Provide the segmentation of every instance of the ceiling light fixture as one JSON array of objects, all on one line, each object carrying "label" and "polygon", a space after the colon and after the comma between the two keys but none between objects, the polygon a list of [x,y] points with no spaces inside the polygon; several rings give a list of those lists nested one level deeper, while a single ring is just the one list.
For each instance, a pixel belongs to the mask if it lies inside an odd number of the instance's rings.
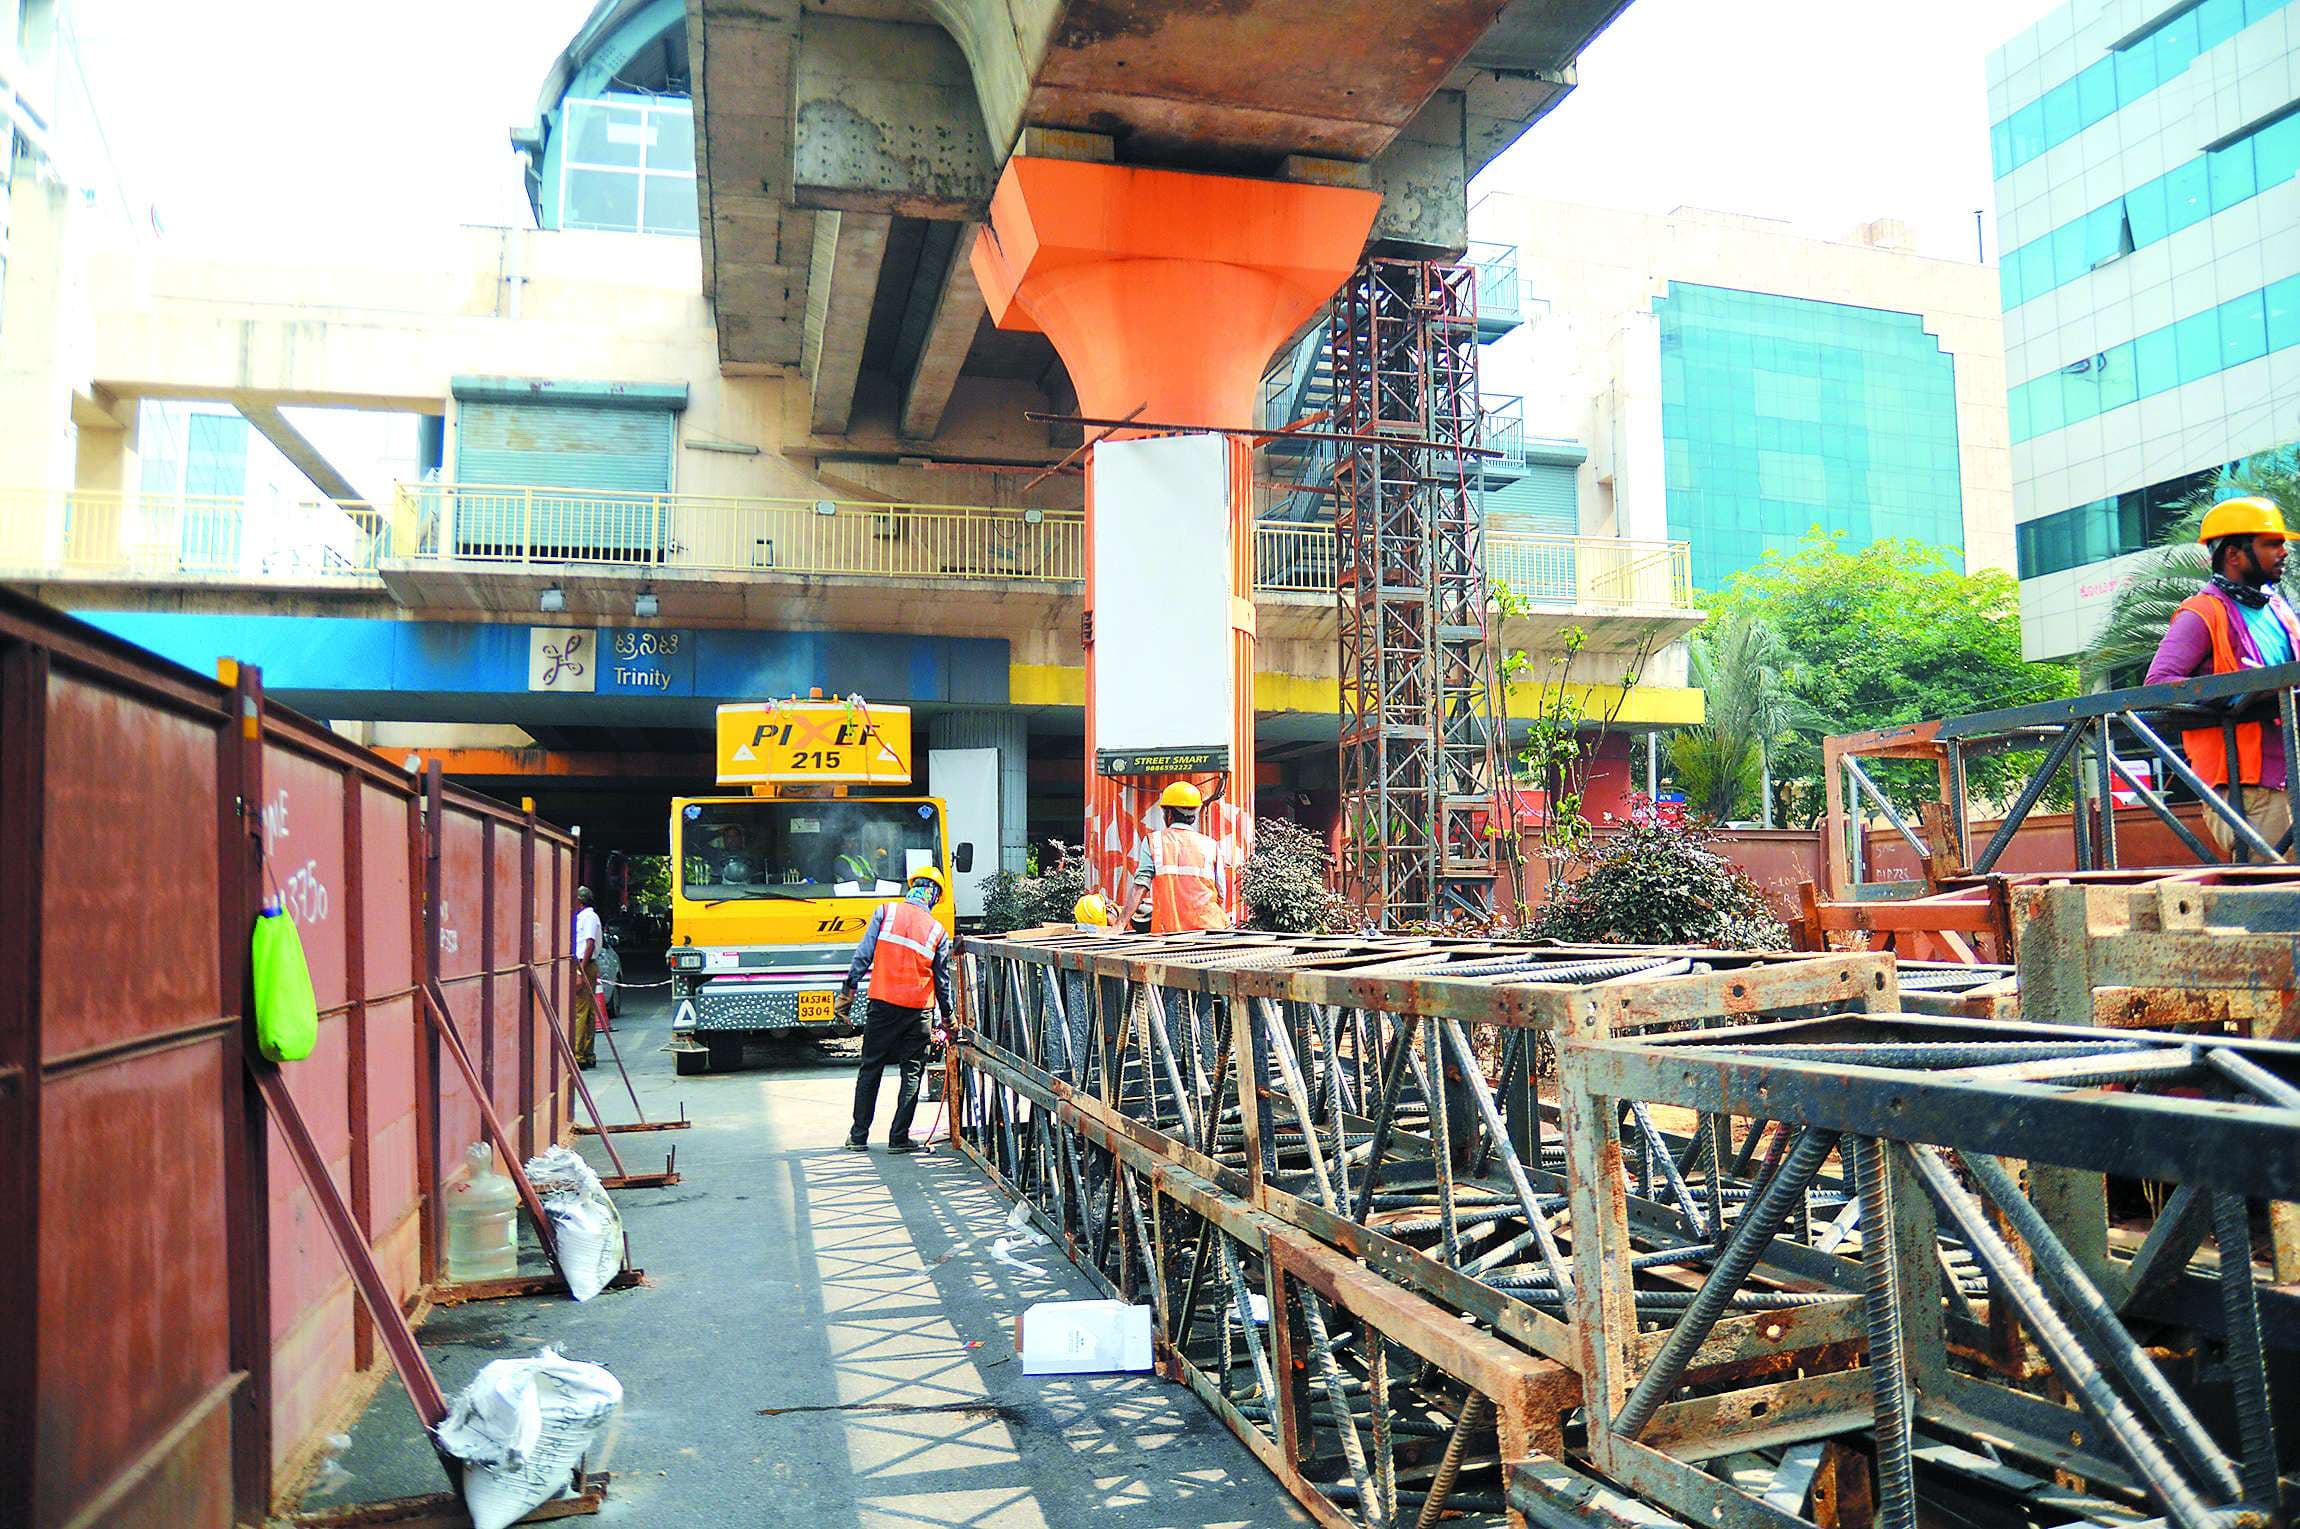
[{"label": "ceiling light fixture", "polygon": [[540,592],[538,604],[541,613],[554,614],[564,612],[566,608],[566,598],[564,590],[560,586],[553,585],[545,588]]},{"label": "ceiling light fixture", "polygon": [[636,595],[634,602],[634,615],[639,618],[654,618],[660,616],[660,603],[657,595],[650,591],[642,591]]}]

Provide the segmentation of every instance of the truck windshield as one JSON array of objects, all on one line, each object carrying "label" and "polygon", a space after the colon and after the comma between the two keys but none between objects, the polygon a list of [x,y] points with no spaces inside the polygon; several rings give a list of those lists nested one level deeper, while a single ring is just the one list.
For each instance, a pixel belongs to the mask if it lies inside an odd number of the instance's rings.
[{"label": "truck windshield", "polygon": [[937,811],[930,803],[827,800],[786,801],[746,800],[687,804],[682,813],[680,858],[681,892],[692,901],[718,901],[837,896],[895,896],[908,873],[922,865],[941,866]]}]

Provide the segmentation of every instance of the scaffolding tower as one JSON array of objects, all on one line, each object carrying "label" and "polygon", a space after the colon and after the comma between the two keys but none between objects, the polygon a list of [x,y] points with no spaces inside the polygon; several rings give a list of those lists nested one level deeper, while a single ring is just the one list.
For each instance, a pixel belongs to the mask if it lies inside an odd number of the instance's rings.
[{"label": "scaffolding tower", "polygon": [[1343,824],[1340,863],[1344,894],[1386,927],[1465,920],[1485,924],[1493,914],[1497,843],[1488,826],[1503,824],[1496,673],[1488,622],[1479,465],[1482,459],[1475,279],[1470,265],[1377,256],[1364,262],[1336,298],[1330,325],[1336,433],[1345,438],[1333,466],[1341,690],[1340,789]]}]

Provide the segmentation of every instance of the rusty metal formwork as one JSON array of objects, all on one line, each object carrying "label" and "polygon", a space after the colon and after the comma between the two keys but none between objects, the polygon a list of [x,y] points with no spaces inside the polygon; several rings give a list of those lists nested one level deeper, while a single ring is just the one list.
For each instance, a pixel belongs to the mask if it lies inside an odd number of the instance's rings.
[{"label": "rusty metal formwork", "polygon": [[1343,442],[1333,470],[1341,704],[1339,760],[1343,831],[1339,862],[1344,894],[1387,926],[1465,918],[1483,924],[1492,913],[1496,867],[1489,833],[1500,787],[1497,676],[1489,630],[1481,485],[1482,431],[1474,267],[1435,261],[1377,257],[1363,263],[1334,300],[1330,328],[1336,423]]},{"label": "rusty metal formwork", "polygon": [[[1939,1523],[2275,1523],[2279,1440],[2269,1379],[2300,1339],[2300,1294],[2254,1277],[2252,1214],[2300,1190],[2300,1046],[1906,1015],[1891,958],[1531,947],[1470,940],[1220,935],[1126,938],[1039,932],[968,942],[956,1133],[961,1149],[1032,1210],[1096,1283],[1154,1308],[1161,1372],[1193,1389],[1324,1524],[1888,1525]],[[2289,978],[2222,968],[2234,988]]]},{"label": "rusty metal formwork", "polygon": [[[1824,740],[1824,863],[1821,884],[1803,888],[1802,924],[1815,945],[1836,933],[1919,957],[2011,960],[2008,888],[2066,874],[2105,885],[2138,885],[2165,879],[2212,885],[2297,884],[2300,871],[2289,864],[2291,830],[2272,844],[2246,820],[2242,782],[2214,787],[2185,758],[2186,734],[2214,734],[2228,757],[2237,757],[2237,728],[2255,723],[2281,740],[2287,757],[2300,760],[2300,663],[1904,725]],[[2065,858],[2047,871],[2006,874],[2016,838],[2054,784],[2064,782],[2073,803]],[[1967,777],[1976,760],[2015,751],[2034,751],[2038,762],[1985,839],[1976,834]],[[1933,771],[1934,789],[1914,824],[1889,798],[1870,771],[1878,760],[1916,761]],[[1872,879],[1870,816],[1916,860],[1916,879]],[[2136,854],[2120,840],[2119,810],[2125,834],[2147,826],[2156,850]],[[2225,853],[2206,841],[2206,827],[2231,837]]]}]

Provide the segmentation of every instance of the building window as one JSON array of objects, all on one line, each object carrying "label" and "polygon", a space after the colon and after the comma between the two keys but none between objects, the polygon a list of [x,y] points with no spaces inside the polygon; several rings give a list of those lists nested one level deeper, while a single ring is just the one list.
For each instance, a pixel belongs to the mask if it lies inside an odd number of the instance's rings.
[{"label": "building window", "polygon": [[2300,343],[2300,277],[2293,277],[2244,295],[2012,387],[2007,400],[2011,438],[2016,444]]},{"label": "building window", "polygon": [[2245,27],[2283,8],[2290,0],[2196,0],[2165,18],[2149,31],[1995,123],[1991,132],[1993,174],[2000,178],[2138,100],[2183,72],[2194,59],[2235,35]]},{"label": "building window", "polygon": [[568,99],[564,104],[559,226],[563,228],[665,234],[695,234],[698,226],[692,102],[679,98],[613,97],[605,99]]},{"label": "building window", "polygon": [[[2192,495],[2211,487],[2222,468],[2213,466],[2024,522],[2016,526],[2016,558],[2019,578],[2034,579],[2141,551],[2158,543],[2183,514]],[[2248,460],[2256,464],[2291,451],[2289,446]]]},{"label": "building window", "polygon": [[2117,256],[2147,247],[2215,213],[2235,206],[2300,174],[2300,109],[2295,109],[2235,142],[2186,162],[2076,220],[2017,247],[2001,256],[2001,283],[2007,310],[2078,278]]}]

